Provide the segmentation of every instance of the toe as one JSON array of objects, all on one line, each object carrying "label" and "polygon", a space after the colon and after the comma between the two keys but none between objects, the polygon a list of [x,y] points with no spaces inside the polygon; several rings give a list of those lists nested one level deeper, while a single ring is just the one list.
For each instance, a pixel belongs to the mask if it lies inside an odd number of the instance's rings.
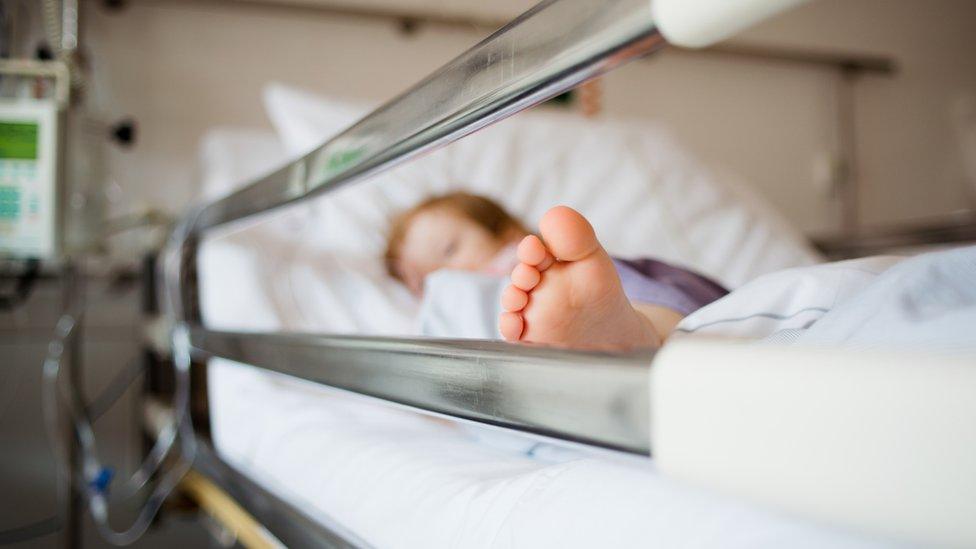
[{"label": "toe", "polygon": [[517,254],[519,261],[534,266],[543,262],[547,255],[547,251],[541,239],[535,235],[528,235],[522,239],[517,248]]},{"label": "toe", "polygon": [[538,236],[530,235],[524,238],[520,243],[517,250],[518,259],[523,263],[536,267],[537,270],[543,271],[551,265],[554,259]]},{"label": "toe", "polygon": [[521,290],[528,291],[532,290],[541,281],[541,274],[537,269],[524,263],[521,263],[512,270],[511,279],[513,285]]},{"label": "toe", "polygon": [[580,261],[601,248],[591,225],[580,213],[566,206],[558,206],[549,210],[543,217],[540,223],[540,231],[547,247],[556,258],[562,261]]},{"label": "toe", "polygon": [[502,293],[501,300],[502,307],[507,311],[516,312],[524,309],[528,302],[528,294],[524,291],[514,286],[509,285]]},{"label": "toe", "polygon": [[503,337],[509,341],[516,341],[521,338],[524,324],[522,316],[520,314],[512,312],[506,312],[501,314],[499,321],[499,329]]}]

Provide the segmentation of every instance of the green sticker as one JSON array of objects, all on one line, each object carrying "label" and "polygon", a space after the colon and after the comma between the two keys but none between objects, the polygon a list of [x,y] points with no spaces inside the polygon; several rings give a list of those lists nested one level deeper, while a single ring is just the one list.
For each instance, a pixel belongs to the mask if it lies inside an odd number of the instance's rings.
[{"label": "green sticker", "polygon": [[359,148],[350,150],[337,152],[330,155],[326,163],[323,175],[328,176],[333,175],[342,171],[354,164],[361,158],[365,148]]}]

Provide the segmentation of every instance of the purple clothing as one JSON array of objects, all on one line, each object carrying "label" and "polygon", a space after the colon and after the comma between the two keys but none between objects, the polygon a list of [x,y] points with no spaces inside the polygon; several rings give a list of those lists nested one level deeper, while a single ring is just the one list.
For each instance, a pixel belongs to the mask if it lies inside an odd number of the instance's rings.
[{"label": "purple clothing", "polygon": [[652,259],[641,259],[629,260],[612,258],[626,294],[631,301],[663,306],[682,314],[686,315],[726,295],[729,291],[716,282],[702,275]]}]

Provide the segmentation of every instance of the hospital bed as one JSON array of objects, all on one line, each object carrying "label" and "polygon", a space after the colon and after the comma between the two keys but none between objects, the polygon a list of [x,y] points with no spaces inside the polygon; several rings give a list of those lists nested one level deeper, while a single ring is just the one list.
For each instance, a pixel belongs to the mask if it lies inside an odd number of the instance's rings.
[{"label": "hospital bed", "polygon": [[[621,1],[558,0],[541,3],[420,83],[313,150],[248,185],[190,212],[176,229],[164,254],[161,287],[172,329],[178,393],[172,417],[158,421],[158,431],[180,442],[191,492],[222,517],[246,514],[260,523],[255,544],[298,546],[445,545],[635,544],[639,540],[671,546],[883,546],[895,543],[975,544],[972,464],[962,459],[976,448],[971,422],[976,412],[961,390],[975,385],[968,357],[923,355],[928,376],[919,376],[919,355],[750,347],[732,343],[675,343],[660,353],[609,354],[519,346],[490,341],[423,339],[391,336],[302,333],[260,316],[251,302],[221,313],[241,325],[215,328],[207,317],[206,300],[221,293],[206,283],[206,263],[234,262],[234,257],[206,252],[206,237],[223,230],[232,234],[277,208],[345,192],[344,188],[474,132],[638,56],[678,41],[700,46],[796,2],[684,3],[702,10],[666,15],[667,2]],[[207,368],[212,438],[190,426],[191,368]],[[481,496],[458,508],[445,508],[436,488]],[[884,489],[896,478],[912,486],[911,498],[897,499]],[[884,387],[878,394],[835,390],[841,372],[847,385]],[[760,232],[753,254],[777,247]],[[289,240],[288,218],[268,246]],[[866,433],[852,417],[869,417],[879,428]],[[482,484],[458,484],[471,469],[480,472]],[[345,499],[344,505],[322,505],[323,492]],[[816,257],[808,251],[793,251],[796,264]],[[414,412],[452,420],[448,423],[417,419]],[[512,432],[534,437],[526,450]],[[736,497],[770,507],[759,511]],[[609,513],[605,501],[624,501]],[[248,291],[227,278],[231,291]],[[906,412],[903,401],[923,403]],[[918,451],[905,459],[905,444]],[[490,443],[472,448],[470,438]],[[675,23],[662,29],[662,16]]]}]

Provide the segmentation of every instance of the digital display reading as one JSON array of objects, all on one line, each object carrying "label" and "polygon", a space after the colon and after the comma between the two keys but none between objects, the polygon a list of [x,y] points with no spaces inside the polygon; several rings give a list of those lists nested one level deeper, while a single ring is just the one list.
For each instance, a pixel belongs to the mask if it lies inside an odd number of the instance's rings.
[{"label": "digital display reading", "polygon": [[38,138],[38,123],[24,123],[0,122],[0,159],[33,160],[37,160]]}]

